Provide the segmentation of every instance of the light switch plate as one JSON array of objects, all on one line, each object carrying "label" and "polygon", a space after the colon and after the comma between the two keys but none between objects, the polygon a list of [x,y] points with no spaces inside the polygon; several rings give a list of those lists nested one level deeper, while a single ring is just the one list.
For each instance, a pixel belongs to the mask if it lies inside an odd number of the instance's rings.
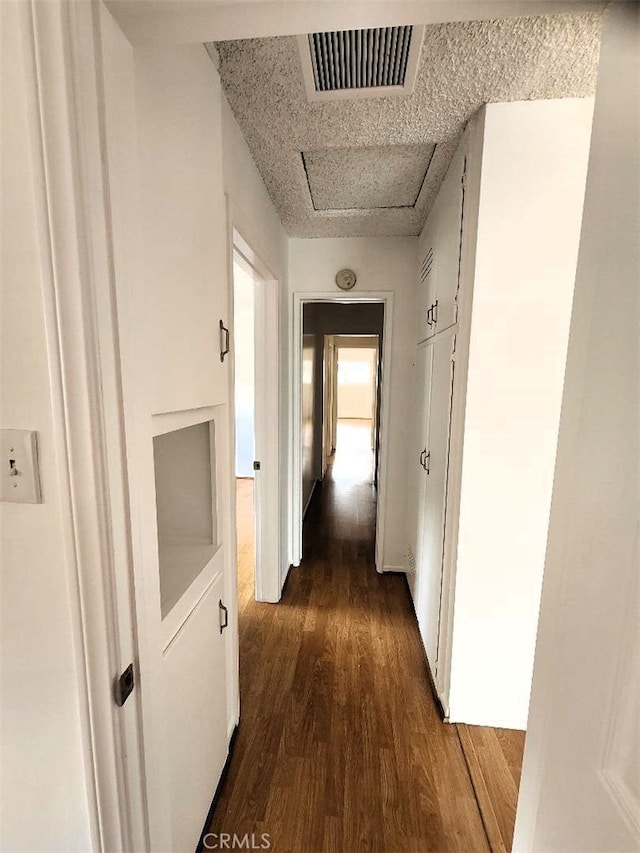
[{"label": "light switch plate", "polygon": [[6,502],[37,503],[41,502],[40,482],[37,449],[37,432],[28,430],[2,429],[0,433],[0,445],[1,485],[0,500]]}]

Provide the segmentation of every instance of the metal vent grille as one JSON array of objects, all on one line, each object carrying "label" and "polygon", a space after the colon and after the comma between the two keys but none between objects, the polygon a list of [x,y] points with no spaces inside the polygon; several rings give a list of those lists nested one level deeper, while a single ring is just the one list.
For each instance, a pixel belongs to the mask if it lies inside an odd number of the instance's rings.
[{"label": "metal vent grille", "polygon": [[413,30],[412,26],[391,27],[309,34],[309,45],[316,92],[331,92],[344,90],[404,86],[406,78]]},{"label": "metal vent grille", "polygon": [[424,283],[428,277],[431,271],[433,266],[434,254],[433,248],[430,248],[426,254],[422,262],[421,266],[420,275],[420,279],[421,283]]}]

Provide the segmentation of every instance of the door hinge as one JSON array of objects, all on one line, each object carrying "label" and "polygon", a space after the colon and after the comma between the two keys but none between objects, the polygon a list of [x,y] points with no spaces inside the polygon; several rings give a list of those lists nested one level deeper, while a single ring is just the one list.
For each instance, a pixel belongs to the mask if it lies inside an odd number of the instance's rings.
[{"label": "door hinge", "polygon": [[253,469],[254,471],[258,471],[261,470],[261,465],[260,461],[257,461],[257,460],[253,462]]},{"label": "door hinge", "polygon": [[114,682],[114,700],[119,707],[122,707],[133,690],[135,683],[133,664],[131,663]]}]

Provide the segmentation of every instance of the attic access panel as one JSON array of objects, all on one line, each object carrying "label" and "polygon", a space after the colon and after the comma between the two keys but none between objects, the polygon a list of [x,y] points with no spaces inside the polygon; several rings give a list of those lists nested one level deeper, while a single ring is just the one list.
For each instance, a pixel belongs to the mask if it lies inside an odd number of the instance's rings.
[{"label": "attic access panel", "polygon": [[301,152],[302,160],[314,209],[318,211],[337,210],[361,210],[414,208],[421,191],[435,150],[434,144],[375,146],[359,148],[335,148]]},{"label": "attic access panel", "polygon": [[400,26],[316,33],[298,36],[298,42],[307,97],[311,101],[398,96],[410,95],[414,88],[425,27]]}]

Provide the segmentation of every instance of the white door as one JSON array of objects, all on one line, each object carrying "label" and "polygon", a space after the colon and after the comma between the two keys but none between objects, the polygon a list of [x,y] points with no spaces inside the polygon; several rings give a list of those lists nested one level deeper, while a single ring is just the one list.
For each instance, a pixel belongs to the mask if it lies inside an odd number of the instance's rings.
[{"label": "white door", "polygon": [[427,484],[428,421],[429,399],[431,383],[433,348],[424,344],[417,348],[416,369],[416,382],[415,393],[416,407],[414,423],[416,424],[411,462],[412,482],[412,514],[411,519],[413,562],[415,568],[410,585],[416,610],[418,611],[422,583],[421,568],[423,561],[423,532],[425,499]]},{"label": "white door", "polygon": [[428,345],[432,366],[428,413],[426,469],[426,489],[422,520],[422,542],[420,550],[420,590],[417,615],[421,633],[432,671],[435,677],[437,665],[440,611],[442,588],[445,508],[448,470],[453,369],[452,354],[453,336],[449,334]]},{"label": "white door", "polygon": [[228,341],[228,328],[227,237],[219,122],[221,93],[215,72],[201,47],[132,48],[105,8],[101,6],[107,146],[105,167],[108,171],[118,312],[131,517],[140,700],[150,849],[182,853],[196,848],[227,755],[230,734],[237,717],[237,618],[232,548],[231,503],[234,468],[231,441]]}]

